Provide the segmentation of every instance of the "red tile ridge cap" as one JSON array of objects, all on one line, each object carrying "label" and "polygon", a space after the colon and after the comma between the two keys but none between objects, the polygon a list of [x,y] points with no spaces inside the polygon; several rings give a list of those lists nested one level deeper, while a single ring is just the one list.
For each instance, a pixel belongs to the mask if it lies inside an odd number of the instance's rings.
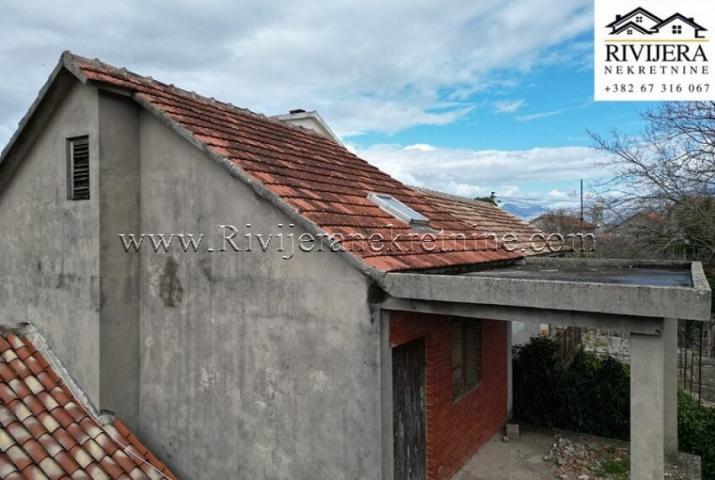
[{"label": "red tile ridge cap", "polygon": [[225,102],[212,97],[207,97],[196,92],[181,88],[172,83],[168,84],[155,79],[151,76],[139,74],[124,67],[118,67],[104,62],[97,58],[90,59],[74,53],[66,49],[62,54],[61,61],[76,75],[87,82],[87,78],[80,72],[81,68],[94,67],[102,71],[108,72],[126,79],[156,88],[167,89],[177,94],[189,97],[193,100],[216,106],[217,105],[234,111],[234,112],[252,116],[278,125],[322,138],[327,138],[318,132],[301,126],[285,122],[264,114],[256,112],[244,107],[237,106],[229,102]]}]

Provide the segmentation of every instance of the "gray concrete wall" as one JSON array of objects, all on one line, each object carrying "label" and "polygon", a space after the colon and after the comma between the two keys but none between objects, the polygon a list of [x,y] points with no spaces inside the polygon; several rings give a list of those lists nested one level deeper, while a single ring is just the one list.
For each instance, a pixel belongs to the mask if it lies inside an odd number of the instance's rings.
[{"label": "gray concrete wall", "polygon": [[[98,97],[95,88],[75,84],[23,159],[18,170],[0,194],[0,243],[2,250],[0,257],[0,323],[7,324],[29,322],[36,324],[93,402],[99,399],[99,305],[98,218],[99,214],[97,166],[98,156],[97,134],[98,116]],[[90,135],[90,200],[74,201],[67,200],[67,137]],[[37,115],[46,115],[40,110]]]},{"label": "gray concrete wall", "polygon": [[[380,423],[379,324],[371,320],[367,299],[367,279],[332,252],[299,254],[286,261],[275,251],[247,253],[156,253],[146,248],[142,251],[141,303],[140,436],[181,478],[330,479],[380,479]],[[209,158],[176,135],[148,113],[140,113],[141,197],[141,227],[144,232],[204,233],[215,248],[220,248],[221,235],[216,225],[231,224],[241,228],[248,223],[254,233],[279,233],[278,224],[288,224],[287,218]]]},{"label": "gray concrete wall", "polygon": [[100,253],[99,260],[101,273],[100,284],[101,305],[100,314],[100,407],[114,411],[132,430],[138,426],[139,370],[140,359],[139,344],[139,283],[140,273],[139,256],[126,254],[117,234],[136,232],[140,230],[139,217],[140,198],[139,193],[139,128],[138,115],[140,107],[130,98],[106,92],[99,92],[99,163]]}]

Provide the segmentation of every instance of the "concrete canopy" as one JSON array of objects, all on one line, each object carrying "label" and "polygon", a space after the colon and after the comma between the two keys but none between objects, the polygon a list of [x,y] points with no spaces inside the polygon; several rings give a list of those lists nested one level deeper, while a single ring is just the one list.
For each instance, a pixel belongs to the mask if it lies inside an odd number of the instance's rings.
[{"label": "concrete canopy", "polygon": [[616,328],[641,333],[661,334],[649,319],[675,318],[705,321],[710,319],[711,293],[700,262],[657,262],[622,260],[578,259],[541,257],[528,257],[511,264],[479,271],[455,275],[420,273],[390,273],[385,276],[383,287],[389,296],[382,305],[387,309],[409,302],[416,306],[429,302],[433,312],[441,306],[455,315],[508,320],[528,321],[528,317],[534,317],[535,321],[596,328]]},{"label": "concrete canopy", "polygon": [[[708,321],[711,314],[711,292],[700,262],[664,262],[528,257],[509,264],[487,267],[478,271],[450,275],[442,273],[387,273],[381,285],[387,294],[380,304],[383,311],[414,311],[483,319],[545,323],[626,331],[631,334],[631,391],[630,395],[631,427],[631,479],[640,480],[663,478],[665,456],[677,456],[677,319]],[[509,374],[508,408],[511,408],[511,379]],[[385,431],[391,432],[390,418],[386,415]]]}]

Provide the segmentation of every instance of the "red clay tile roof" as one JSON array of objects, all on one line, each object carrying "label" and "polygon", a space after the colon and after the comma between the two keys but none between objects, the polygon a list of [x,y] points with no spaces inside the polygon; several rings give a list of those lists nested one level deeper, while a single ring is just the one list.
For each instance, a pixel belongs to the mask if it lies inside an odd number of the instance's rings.
[{"label": "red clay tile roof", "polygon": [[499,239],[511,234],[514,235],[515,241],[509,241],[509,248],[524,255],[537,255],[545,252],[536,250],[532,247],[540,248],[542,243],[540,237],[533,237],[543,233],[540,229],[516,217],[496,206],[484,201],[473,200],[424,188],[413,187],[425,195],[435,204],[447,209],[453,214],[474,225],[481,230],[496,235]]},{"label": "red clay tile roof", "polygon": [[[434,202],[431,198],[404,185],[331,140],[309,130],[293,126],[144,77],[103,63],[66,53],[64,59],[70,70],[90,81],[130,91],[138,102],[155,110],[168,121],[188,132],[194,140],[205,146],[214,154],[226,159],[260,182],[284,202],[324,231],[341,239],[341,246],[373,267],[383,271],[433,268],[505,260],[521,256],[483,238],[485,232],[475,228],[463,215],[455,214],[449,205]],[[407,241],[404,236],[418,234],[410,226],[396,219],[367,199],[369,192],[390,194],[430,219],[430,227],[439,232],[436,242]],[[368,237],[377,233],[386,241],[369,244]],[[403,241],[393,242],[396,237]]]},{"label": "red clay tile roof", "polygon": [[83,403],[49,363],[47,359],[28,338],[35,331],[28,331],[29,327],[9,330],[0,326],[0,478],[7,480],[34,479],[123,479],[176,479],[167,467],[148,451],[119,420],[102,423]]}]

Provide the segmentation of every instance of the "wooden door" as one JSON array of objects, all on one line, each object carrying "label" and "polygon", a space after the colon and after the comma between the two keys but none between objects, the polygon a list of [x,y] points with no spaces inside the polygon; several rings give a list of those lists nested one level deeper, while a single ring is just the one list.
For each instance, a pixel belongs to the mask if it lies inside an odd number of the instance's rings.
[{"label": "wooden door", "polygon": [[426,436],[425,413],[425,347],[424,338],[396,347],[392,349],[393,389],[394,466],[394,480],[426,480]]}]

